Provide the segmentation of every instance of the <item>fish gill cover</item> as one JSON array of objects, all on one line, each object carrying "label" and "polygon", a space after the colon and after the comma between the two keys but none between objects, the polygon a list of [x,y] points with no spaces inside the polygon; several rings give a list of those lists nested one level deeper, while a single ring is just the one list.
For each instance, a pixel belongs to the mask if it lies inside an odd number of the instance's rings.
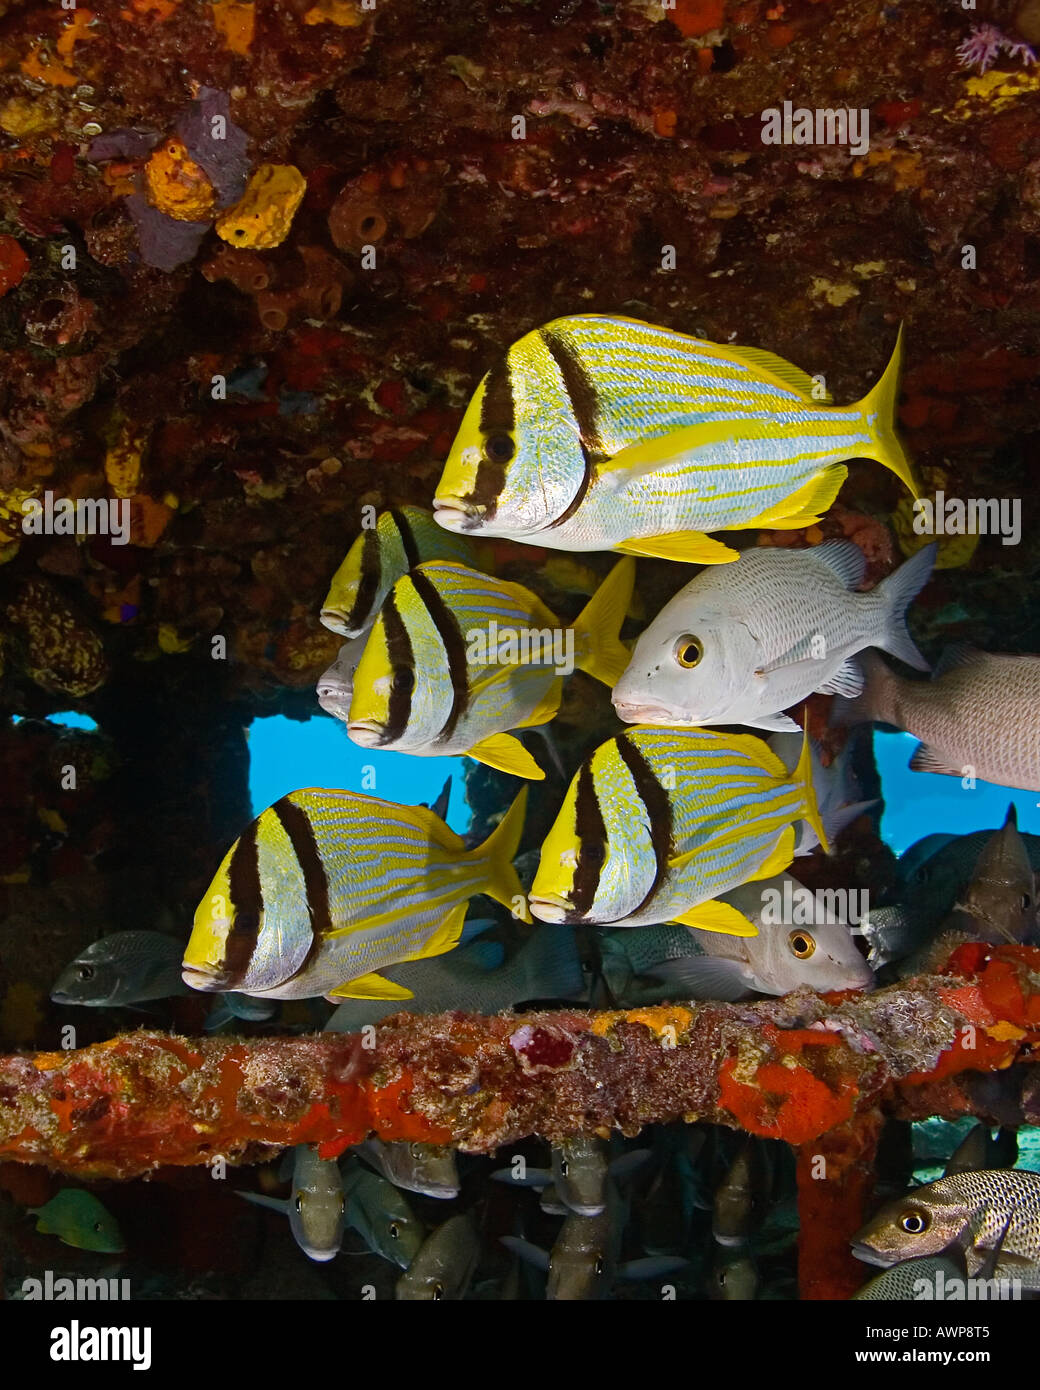
[{"label": "fish gill cover", "polygon": [[[8,1300],[76,1297],[102,1279],[114,1298],[755,1300],[846,1299],[885,1263],[863,1299],[1012,1298],[1038,1284],[1038,1164],[1040,661],[1034,462],[1040,416],[1040,12],[1034,0],[868,4],[862,0],[372,1],[33,0],[4,9],[0,47],[0,1056],[0,1292]],[[311,774],[282,734],[275,791],[252,806],[261,730],[320,718],[338,735]],[[870,726],[902,731],[899,791],[875,764]]]}]

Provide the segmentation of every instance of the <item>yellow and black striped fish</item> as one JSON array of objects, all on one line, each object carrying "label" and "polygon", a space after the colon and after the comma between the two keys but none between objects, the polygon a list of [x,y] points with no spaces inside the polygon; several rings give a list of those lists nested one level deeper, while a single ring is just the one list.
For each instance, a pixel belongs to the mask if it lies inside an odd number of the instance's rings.
[{"label": "yellow and black striped fish", "polygon": [[411,991],[377,974],[386,965],[442,954],[459,943],[469,898],[483,892],[529,922],[524,894],[511,862],[521,837],[527,790],[522,791],[487,841],[471,851],[436,815],[423,807],[403,806],[354,792],[313,788],[290,793],[263,812],[229,850],[197,912],[183,962],[184,981],[198,990],[238,990],[266,997],[411,998]]},{"label": "yellow and black striped fish", "polygon": [[476,550],[465,538],[446,534],[444,529],[436,524],[430,511],[406,505],[379,513],[374,527],[364,530],[353,544],[333,577],[320,614],[322,624],[350,639],[356,637],[369,625],[396,581],[423,561],[435,559],[453,560],[468,564],[476,563]]},{"label": "yellow and black striped fish", "polygon": [[538,726],[552,719],[559,707],[564,679],[576,666],[612,687],[628,663],[629,653],[618,636],[632,593],[635,562],[627,557],[618,562],[571,626],[563,624],[525,587],[489,577],[465,566],[437,561],[423,564],[396,582],[371,631],[354,676],[347,732],[355,743],[427,756],[466,754],[500,770],[538,780],[546,775],[532,756],[508,730]]},{"label": "yellow and black striped fish", "polygon": [[759,738],[693,729],[635,727],[601,745],[580,767],[544,844],[529,900],[532,914],[545,921],[637,927],[669,921],[707,930],[753,937],[757,930],[740,911],[716,898],[746,882],[778,874],[792,862],[795,850],[795,822],[808,820],[826,850],[827,842],[813,790],[808,739],[792,774]]},{"label": "yellow and black striped fish", "polygon": [[847,474],[842,460],[870,457],[888,468],[916,493],[916,479],[894,431],[902,332],[881,380],[858,404],[837,408],[807,374],[770,352],[713,343],[622,317],[585,315],[558,319],[518,340],[483,379],[469,404],[434,497],[436,521],[450,531],[505,537],[551,548],[578,551],[613,549],[692,562],[721,563],[737,559],[737,552],[706,534],[718,530],[759,527],[794,529],[812,525],[831,504]]}]

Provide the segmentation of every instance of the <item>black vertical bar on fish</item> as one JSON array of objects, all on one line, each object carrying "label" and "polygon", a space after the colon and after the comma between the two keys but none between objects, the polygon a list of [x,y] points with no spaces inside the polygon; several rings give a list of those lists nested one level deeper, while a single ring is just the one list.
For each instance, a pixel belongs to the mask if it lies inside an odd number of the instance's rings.
[{"label": "black vertical bar on fish", "polygon": [[660,783],[642,752],[626,735],[622,734],[615,739],[618,752],[633,778],[637,792],[646,810],[656,865],[654,880],[648,893],[632,914],[641,911],[650,903],[663,882],[673,850],[673,813],[669,793]]},{"label": "black vertical bar on fish", "polygon": [[223,967],[228,987],[232,988],[245,977],[259,937],[260,919],[264,904],[259,867],[259,847],[258,843],[259,821],[257,817],[242,835],[234,849],[228,868],[231,926],[225,942]]},{"label": "black vertical bar on fish", "polygon": [[574,917],[580,918],[591,910],[598,889],[607,841],[607,834],[590,765],[585,761],[579,770],[575,804],[575,826],[578,848],[571,898]]},{"label": "black vertical bar on fish", "polygon": [[445,647],[452,687],[452,705],[448,716],[437,738],[449,738],[454,731],[459,719],[467,708],[469,699],[469,681],[466,643],[455,616],[451,611],[430,579],[419,569],[410,576],[418,594],[424,604]]},{"label": "black vertical bar on fish", "polygon": [[599,405],[596,390],[583,365],[571,346],[555,332],[544,328],[540,334],[558,369],[579,431],[578,436],[584,463],[584,477],[569,505],[551,524],[550,529],[561,525],[570,518],[582,503],[591,483],[596,462],[607,457],[599,431]]},{"label": "black vertical bar on fish", "polygon": [[408,570],[414,570],[420,562],[420,557],[415,538],[405,513],[398,508],[391,508],[390,512],[398,531],[406,559]]},{"label": "black vertical bar on fish", "polygon": [[347,626],[353,629],[362,627],[370,615],[379,586],[382,568],[377,530],[371,529],[365,532],[362,548],[360,576],[356,598],[346,621]]},{"label": "black vertical bar on fish", "polygon": [[[397,740],[407,727],[411,706],[411,692],[414,685],[414,653],[409,635],[399,612],[393,592],[388,595],[381,612],[386,638],[389,664],[391,669],[391,681],[387,719],[381,743],[391,743]],[[412,674],[413,680],[410,686],[398,680],[398,671],[407,671]]]},{"label": "black vertical bar on fish", "polygon": [[[508,354],[504,354],[487,374],[481,406],[480,429],[485,436],[501,433],[511,434],[515,426],[515,408]],[[482,507],[485,519],[493,518],[497,502],[505,482],[507,464],[489,459],[485,453],[481,457],[472,491],[466,500],[475,506]]]}]

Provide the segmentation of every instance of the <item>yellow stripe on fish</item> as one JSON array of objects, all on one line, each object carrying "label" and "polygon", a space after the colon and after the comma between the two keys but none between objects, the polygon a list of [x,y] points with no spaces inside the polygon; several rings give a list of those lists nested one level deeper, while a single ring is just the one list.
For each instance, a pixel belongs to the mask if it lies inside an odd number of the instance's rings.
[{"label": "yellow stripe on fish", "polygon": [[612,687],[628,663],[629,653],[617,637],[632,594],[635,562],[626,558],[617,563],[571,626],[561,623],[535,595],[522,586],[494,579],[464,566],[439,561],[423,564],[397,582],[380,610],[355,673],[347,733],[359,746],[389,748],[421,756],[468,755],[499,769],[536,780],[545,776],[537,762],[508,731],[548,723],[559,708],[563,678],[576,666]]},{"label": "yellow stripe on fish", "polygon": [[755,928],[740,912],[715,898],[747,881],[780,873],[794,858],[794,824],[805,818],[827,846],[813,790],[808,740],[791,775],[763,741],[753,737],[698,730],[636,727],[601,745],[580,767],[544,844],[529,901],[534,915],[544,921],[600,923],[633,927],[667,921],[739,935],[755,935]]},{"label": "yellow stripe on fish", "polygon": [[879,383],[859,403],[835,408],[805,373],[770,352],[716,344],[622,317],[588,315],[558,319],[518,340],[484,378],[469,404],[434,497],[436,521],[449,531],[497,536],[568,551],[615,549],[687,561],[722,564],[738,554],[706,533],[760,526],[791,529],[812,525],[829,508],[847,474],[842,460],[871,457],[895,473],[916,494],[919,487],[894,430],[902,333]]},{"label": "yellow stripe on fish", "polygon": [[472,851],[432,812],[423,807],[403,806],[348,791],[308,789],[288,794],[262,813],[229,850],[198,910],[184,957],[184,979],[197,990],[236,991],[273,998],[302,998],[323,995],[368,998],[409,998],[411,993],[376,973],[384,966],[443,953],[458,944],[469,898],[484,892],[529,921],[524,895],[512,865],[523,825],[527,789],[521,792],[489,839]]},{"label": "yellow stripe on fish", "polygon": [[435,523],[432,513],[418,507],[407,506],[380,512],[373,527],[365,529],[352,545],[333,577],[321,611],[321,621],[326,627],[348,638],[355,638],[368,626],[395,582],[421,562],[434,559],[446,559],[468,564],[475,563],[477,556],[474,546],[461,536],[451,536]]}]

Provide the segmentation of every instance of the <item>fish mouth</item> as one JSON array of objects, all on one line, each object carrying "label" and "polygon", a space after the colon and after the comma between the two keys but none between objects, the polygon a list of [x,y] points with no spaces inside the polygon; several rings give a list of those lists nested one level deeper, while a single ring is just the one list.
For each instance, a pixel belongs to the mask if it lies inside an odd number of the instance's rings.
[{"label": "fish mouth", "polygon": [[355,744],[364,747],[376,747],[382,744],[385,731],[382,725],[370,720],[354,720],[347,723],[348,735]]},{"label": "fish mouth", "polygon": [[850,1245],[852,1254],[859,1260],[881,1268],[888,1268],[900,1261],[898,1256],[887,1256],[862,1243],[851,1241]]},{"label": "fish mouth", "polygon": [[482,521],[485,509],[466,502],[459,498],[451,496],[441,498],[435,497],[433,503],[435,521],[444,528],[451,531],[473,530],[479,528]]},{"label": "fish mouth", "polygon": [[542,895],[529,895],[528,903],[531,914],[541,920],[552,923],[563,923],[573,921],[575,916],[572,904],[565,898],[556,894],[546,894]]},{"label": "fish mouth", "polygon": [[320,620],[327,629],[346,637],[352,637],[356,632],[348,627],[345,614],[340,610],[323,608],[320,612]]},{"label": "fish mouth", "polygon": [[182,979],[190,988],[201,991],[217,992],[222,990],[226,982],[226,973],[216,967],[208,965],[190,965],[182,962]]},{"label": "fish mouth", "polygon": [[327,1262],[333,1260],[339,1252],[339,1244],[332,1248],[315,1247],[309,1244],[303,1244],[302,1248],[307,1256],[312,1260],[318,1262]]},{"label": "fish mouth", "polygon": [[625,722],[633,724],[648,723],[674,725],[685,725],[693,722],[688,716],[662,705],[624,700],[613,700],[613,704],[618,717]]}]

